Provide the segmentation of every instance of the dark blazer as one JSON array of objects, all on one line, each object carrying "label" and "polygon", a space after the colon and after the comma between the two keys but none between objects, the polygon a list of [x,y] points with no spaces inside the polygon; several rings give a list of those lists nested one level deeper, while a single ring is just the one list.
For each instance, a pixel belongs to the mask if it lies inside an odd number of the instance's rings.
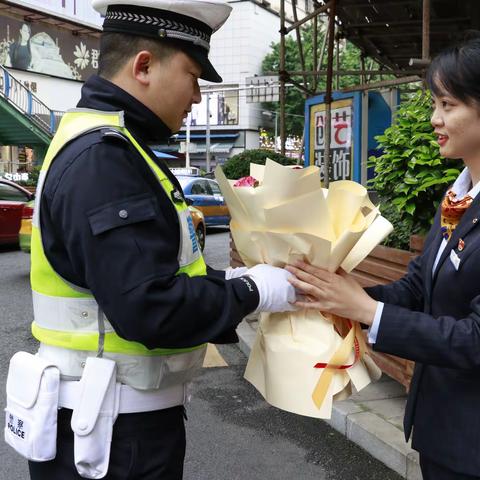
[{"label": "dark blazer", "polygon": [[[407,441],[413,428],[412,447],[430,459],[455,471],[480,476],[480,227],[480,195],[478,195],[463,217],[448,243],[432,277],[432,268],[442,241],[440,230],[440,210],[436,214],[433,225],[427,237],[423,253],[410,263],[407,274],[400,280],[389,285],[372,287],[365,289],[372,297],[385,303],[374,349],[415,361],[416,365],[406,408],[404,426]],[[450,257],[452,251],[460,258],[457,270]],[[464,248],[459,248],[459,239],[464,241]]]}]

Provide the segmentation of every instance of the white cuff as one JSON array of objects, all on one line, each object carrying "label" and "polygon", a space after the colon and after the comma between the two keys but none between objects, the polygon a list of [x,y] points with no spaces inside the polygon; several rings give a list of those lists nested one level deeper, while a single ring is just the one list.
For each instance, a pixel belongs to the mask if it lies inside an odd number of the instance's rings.
[{"label": "white cuff", "polygon": [[368,341],[371,345],[372,344],[376,343],[376,340],[380,323],[381,317],[383,312],[384,304],[383,302],[377,302],[377,306],[374,318],[372,324],[368,330]]},{"label": "white cuff", "polygon": [[225,270],[225,279],[228,280],[235,278],[241,277],[241,276],[245,275],[248,269],[247,267],[239,267],[235,268],[229,267]]}]

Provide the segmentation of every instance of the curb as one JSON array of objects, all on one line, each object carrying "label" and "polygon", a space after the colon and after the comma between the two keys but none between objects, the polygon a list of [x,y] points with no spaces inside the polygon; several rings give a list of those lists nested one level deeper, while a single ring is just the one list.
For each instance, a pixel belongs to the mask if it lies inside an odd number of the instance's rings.
[{"label": "curb", "polygon": [[[422,480],[418,454],[405,441],[403,430],[399,419],[403,414],[406,397],[403,387],[387,376],[383,375],[380,381],[370,385],[360,392],[343,401],[334,402],[331,419],[324,421],[336,430],[407,480]],[[237,328],[240,350],[248,357],[256,335],[256,330],[248,319],[244,319]],[[392,417],[392,413],[400,414]]]}]

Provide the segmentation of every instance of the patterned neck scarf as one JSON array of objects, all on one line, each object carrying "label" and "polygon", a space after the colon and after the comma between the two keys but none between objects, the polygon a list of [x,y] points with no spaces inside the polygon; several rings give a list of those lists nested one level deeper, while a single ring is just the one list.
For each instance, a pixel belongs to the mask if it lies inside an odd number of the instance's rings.
[{"label": "patterned neck scarf", "polygon": [[441,232],[444,239],[448,241],[465,212],[471,204],[473,200],[471,196],[467,195],[460,200],[455,200],[456,194],[451,190],[449,190],[442,201],[441,210]]}]

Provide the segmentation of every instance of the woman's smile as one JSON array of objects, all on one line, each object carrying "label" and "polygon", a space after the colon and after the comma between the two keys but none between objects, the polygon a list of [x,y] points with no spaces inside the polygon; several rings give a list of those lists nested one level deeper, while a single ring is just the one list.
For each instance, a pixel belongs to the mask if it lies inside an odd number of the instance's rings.
[{"label": "woman's smile", "polygon": [[436,133],[437,137],[437,143],[438,143],[440,147],[442,147],[446,144],[448,140],[448,136],[443,134]]}]

